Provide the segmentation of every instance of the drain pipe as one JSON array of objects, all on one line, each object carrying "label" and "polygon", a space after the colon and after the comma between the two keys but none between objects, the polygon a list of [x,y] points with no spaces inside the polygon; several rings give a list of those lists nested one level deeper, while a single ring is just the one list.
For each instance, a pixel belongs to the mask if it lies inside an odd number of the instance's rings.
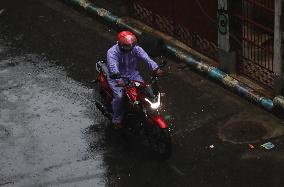
[{"label": "drain pipe", "polygon": [[[223,72],[217,68],[209,65],[200,61],[195,60],[190,54],[182,50],[171,43],[166,41],[165,44],[165,49],[168,53],[185,62],[199,72],[207,74],[212,78],[220,82],[227,87],[232,90],[252,101],[258,104],[265,109],[270,111],[276,107],[280,108],[284,110],[284,96],[277,96],[272,100],[257,93],[247,85],[240,82],[229,75]],[[108,23],[118,27],[121,29],[126,29],[131,31],[138,36],[142,35],[142,32],[134,27],[128,24],[121,18],[113,14],[107,10],[96,6],[95,4],[88,2],[88,0],[60,0],[66,3],[70,3],[78,8],[82,9],[93,16],[101,18]],[[157,36],[161,39],[163,37]]]}]

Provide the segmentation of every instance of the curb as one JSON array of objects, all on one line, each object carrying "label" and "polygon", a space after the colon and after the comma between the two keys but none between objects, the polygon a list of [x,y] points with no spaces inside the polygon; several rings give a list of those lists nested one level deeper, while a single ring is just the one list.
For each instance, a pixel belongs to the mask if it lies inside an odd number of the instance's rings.
[{"label": "curb", "polygon": [[95,17],[98,18],[100,18],[107,23],[112,24],[112,25],[121,29],[126,29],[130,30],[137,35],[139,36],[143,33],[141,31],[133,27],[125,22],[124,19],[121,18],[113,14],[109,11],[103,8],[101,8],[92,3],[88,2],[88,0],[59,0],[67,4],[73,5],[74,6],[85,13]]},{"label": "curb", "polygon": [[[284,110],[284,96],[277,96],[273,99],[259,94],[254,90],[247,85],[237,80],[215,67],[207,64],[201,61],[196,60],[191,54],[185,51],[176,45],[175,45],[173,41],[169,41],[164,37],[156,33],[154,35],[159,39],[163,39],[165,42],[164,47],[167,52],[168,53],[183,61],[193,68],[197,71],[208,75],[215,80],[221,83],[226,87],[230,89],[236,93],[252,101],[268,111],[272,111],[276,109]],[[90,15],[96,18],[100,18],[106,22],[120,29],[126,29],[130,30],[140,37],[144,32],[128,23],[124,19],[112,14],[111,12],[105,9],[96,6],[95,4],[88,2],[88,0],[60,0],[66,3],[72,5]]]}]

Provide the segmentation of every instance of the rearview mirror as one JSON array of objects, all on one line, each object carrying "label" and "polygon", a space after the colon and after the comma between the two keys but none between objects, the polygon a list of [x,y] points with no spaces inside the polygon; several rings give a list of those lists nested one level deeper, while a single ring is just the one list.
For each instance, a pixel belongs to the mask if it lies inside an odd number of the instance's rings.
[{"label": "rearview mirror", "polygon": [[164,59],[162,59],[161,63],[158,64],[159,68],[162,68],[166,66],[167,65],[167,61]]}]

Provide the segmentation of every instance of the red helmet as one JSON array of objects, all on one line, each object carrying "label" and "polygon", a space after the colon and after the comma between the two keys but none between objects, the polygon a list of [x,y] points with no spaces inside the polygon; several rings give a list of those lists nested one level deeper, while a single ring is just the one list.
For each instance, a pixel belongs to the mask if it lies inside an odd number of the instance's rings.
[{"label": "red helmet", "polygon": [[123,31],[118,34],[118,42],[120,49],[122,49],[124,51],[131,51],[134,47],[135,46],[137,41],[136,37],[132,32],[128,31]]}]

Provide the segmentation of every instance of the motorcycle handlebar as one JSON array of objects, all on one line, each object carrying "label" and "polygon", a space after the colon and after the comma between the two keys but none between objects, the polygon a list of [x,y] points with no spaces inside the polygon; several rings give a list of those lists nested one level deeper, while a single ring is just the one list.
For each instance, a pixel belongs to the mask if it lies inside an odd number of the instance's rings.
[{"label": "motorcycle handlebar", "polygon": [[[115,74],[108,76],[112,79],[123,79],[124,83],[125,81],[125,86],[129,85],[131,81],[130,80],[128,77],[121,76],[120,74]],[[117,87],[121,87],[123,86],[117,85]]]},{"label": "motorcycle handlebar", "polygon": [[[126,86],[130,84],[131,82],[131,80],[127,77],[121,76],[121,74],[117,73],[119,74],[113,74],[109,76],[112,79],[123,79],[125,82]],[[152,84],[153,84],[157,83],[159,75],[157,75],[154,71],[151,79],[152,80]],[[165,60],[161,60],[163,61],[159,64],[158,65],[159,68],[162,68],[166,66],[167,65],[167,61]]]},{"label": "motorcycle handlebar", "polygon": [[[113,74],[109,76],[111,79],[124,79],[129,81],[130,79],[130,78],[122,76],[119,74]],[[155,73],[153,73],[152,78],[155,78],[160,77]]]}]

